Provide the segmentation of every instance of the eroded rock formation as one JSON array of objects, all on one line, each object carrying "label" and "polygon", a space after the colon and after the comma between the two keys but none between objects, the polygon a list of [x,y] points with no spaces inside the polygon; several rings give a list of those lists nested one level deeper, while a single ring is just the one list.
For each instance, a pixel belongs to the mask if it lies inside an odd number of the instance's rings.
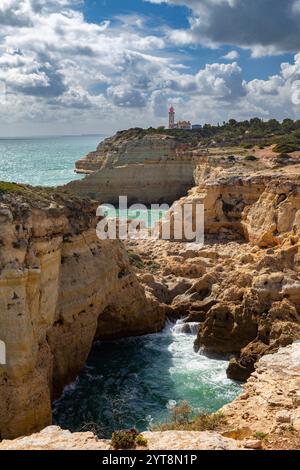
[{"label": "eroded rock formation", "polygon": [[107,139],[99,145],[96,151],[91,153],[76,163],[76,171],[88,175],[82,180],[72,182],[66,186],[77,194],[92,197],[102,202],[118,204],[120,195],[127,196],[130,204],[137,202],[147,204],[164,202],[170,203],[184,195],[194,182],[193,172],[194,168],[192,154],[184,144],[174,137],[154,134],[148,135],[143,135],[142,130],[131,130],[117,133],[114,137]]},{"label": "eroded rock formation", "polygon": [[265,356],[259,360],[255,367],[255,371],[244,386],[244,393],[233,402],[225,406],[223,409],[228,421],[227,426],[227,430],[235,430],[238,436],[238,430],[248,430],[249,437],[255,433],[261,433],[272,436],[276,439],[280,441],[280,434],[284,431],[290,431],[294,437],[298,439],[298,445],[300,445],[300,342],[295,342],[294,344],[280,349],[277,353]]},{"label": "eroded rock formation", "polygon": [[25,187],[13,186],[0,192],[0,292],[0,338],[6,344],[7,364],[0,367],[0,438],[10,438],[31,433],[51,424],[51,402],[61,391],[64,386],[75,378],[85,363],[94,340],[159,331],[164,326],[164,310],[151,296],[147,296],[131,269],[126,251],[119,241],[100,241],[96,236],[96,205],[92,202],[53,192]]},{"label": "eroded rock formation", "polygon": [[170,315],[186,317],[186,321],[200,322],[196,347],[213,353],[235,355],[230,364],[228,374],[231,378],[245,380],[254,369],[254,365],[261,356],[300,339],[300,280],[299,276],[300,220],[300,167],[294,163],[289,167],[282,168],[271,160],[248,161],[242,156],[233,157],[199,155],[195,152],[196,165],[195,176],[196,186],[190,190],[188,195],[179,201],[179,205],[204,203],[205,246],[201,248],[178,241],[149,241],[131,242],[128,248],[139,253],[145,265],[155,265],[156,269],[151,276],[141,273],[140,278],[157,298],[168,303]]}]

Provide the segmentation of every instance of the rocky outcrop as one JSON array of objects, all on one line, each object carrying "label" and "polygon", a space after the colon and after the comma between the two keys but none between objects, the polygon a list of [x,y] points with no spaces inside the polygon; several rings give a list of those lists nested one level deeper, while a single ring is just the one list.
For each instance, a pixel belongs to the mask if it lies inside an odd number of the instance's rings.
[{"label": "rocky outcrop", "polygon": [[[3,450],[94,450],[103,451],[112,450],[110,440],[105,440],[99,439],[92,433],[72,433],[62,430],[58,427],[53,426],[47,428],[38,434],[12,441],[3,441],[0,445],[0,451]],[[224,437],[216,432],[196,432],[174,431],[167,431],[165,432],[145,432],[143,434],[148,444],[147,448],[137,448],[137,450],[161,450],[165,451],[170,450],[237,450],[241,447],[234,439]]]},{"label": "rocky outcrop", "polygon": [[[298,446],[300,443],[300,343],[298,342],[281,349],[275,354],[265,356],[259,360],[255,367],[255,371],[244,386],[244,393],[233,402],[227,405],[222,409],[227,419],[227,429],[235,432],[238,437],[240,430],[248,431],[249,436],[253,436],[254,432],[270,436],[270,440],[275,439],[280,440],[280,434],[284,431],[290,431],[293,437],[298,437]],[[233,435],[229,431],[226,435]]]},{"label": "rocky outcrop", "polygon": [[119,196],[127,196],[129,203],[171,203],[185,194],[194,185],[194,167],[192,154],[180,140],[170,136],[152,133],[148,135],[139,130],[132,130],[120,132],[113,137],[107,139],[98,146],[97,151],[91,153],[76,163],[76,171],[89,175],[82,180],[74,181],[67,185],[68,189],[78,195],[91,197],[103,203],[119,204]]},{"label": "rocky outcrop", "polygon": [[130,266],[126,251],[118,240],[99,241],[96,235],[96,204],[87,200],[81,200],[62,193],[17,186],[13,186],[6,190],[0,190],[0,290],[0,339],[6,344],[7,364],[0,366],[0,438],[10,438],[31,433],[51,424],[51,400],[60,394],[64,386],[75,378],[85,363],[94,340],[153,332],[162,328],[164,324],[164,311],[150,295],[146,296]]}]

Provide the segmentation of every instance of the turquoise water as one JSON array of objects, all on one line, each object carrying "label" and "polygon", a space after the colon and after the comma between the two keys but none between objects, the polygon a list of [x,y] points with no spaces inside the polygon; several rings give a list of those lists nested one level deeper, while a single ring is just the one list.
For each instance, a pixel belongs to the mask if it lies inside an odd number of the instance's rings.
[{"label": "turquoise water", "polygon": [[99,143],[104,137],[100,135],[97,136],[82,136],[60,137],[34,138],[4,139],[0,139],[0,181],[7,181],[42,186],[56,186],[68,183],[69,181],[83,177],[74,173],[75,162],[89,152],[94,151]]},{"label": "turquoise water", "polygon": [[102,214],[107,218],[118,218],[122,220],[135,221],[141,222],[143,227],[141,228],[150,228],[155,227],[157,223],[161,220],[166,213],[167,209],[161,209],[163,210],[155,209],[150,210],[146,208],[144,209],[131,210],[121,209],[117,209],[103,205],[102,208]]},{"label": "turquoise water", "polygon": [[162,422],[168,417],[170,408],[182,400],[187,400],[194,410],[203,410],[213,412],[234,399],[241,391],[240,385],[228,379],[226,375],[227,361],[209,358],[194,351],[193,346],[195,335],[183,333],[180,321],[176,326],[169,325],[162,333],[112,342],[99,342],[95,344],[85,367],[81,374],[73,384],[65,389],[63,396],[54,405],[54,423],[65,429],[75,431],[86,429],[86,425],[92,425],[102,437],[110,437],[113,430],[131,427],[135,427],[142,431],[147,429],[151,424]]}]

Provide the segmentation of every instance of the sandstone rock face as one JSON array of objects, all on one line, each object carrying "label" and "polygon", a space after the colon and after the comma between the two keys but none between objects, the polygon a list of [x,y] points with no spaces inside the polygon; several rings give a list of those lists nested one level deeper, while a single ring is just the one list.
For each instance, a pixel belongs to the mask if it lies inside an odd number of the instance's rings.
[{"label": "sandstone rock face", "polygon": [[71,182],[67,187],[73,192],[79,195],[92,197],[103,203],[117,204],[121,195],[128,196],[129,203],[137,202],[147,204],[164,202],[171,203],[185,194],[194,185],[194,167],[192,154],[188,149],[173,137],[153,134],[142,136],[138,134],[133,134],[129,131],[117,133],[114,137],[107,139],[99,145],[97,151],[90,154],[76,163],[76,172],[88,174],[83,180]]},{"label": "sandstone rock face", "polygon": [[246,239],[252,243],[264,248],[278,245],[282,240],[284,235],[288,233],[297,233],[300,227],[300,187],[297,181],[282,178],[271,181],[255,204],[253,204],[245,214],[242,222],[245,231]]},{"label": "sandstone rock face", "polygon": [[[266,355],[258,361],[254,372],[244,387],[245,393],[239,397],[232,403],[225,406],[222,410],[225,414],[228,422],[228,429],[239,429],[248,428],[253,435],[254,432],[268,434],[279,433],[285,428],[294,430],[297,434],[299,431],[299,424],[300,406],[295,400],[300,388],[300,342],[295,342],[294,344],[280,349],[277,353],[270,355]],[[300,437],[298,433],[299,441]]]},{"label": "sandstone rock face", "polygon": [[94,340],[147,333],[160,330],[164,325],[164,311],[155,299],[145,293],[131,269],[126,251],[119,241],[100,241],[96,236],[96,205],[90,202],[59,194],[22,187],[15,191],[1,193],[0,218],[0,290],[0,338],[6,344],[7,364],[0,366],[0,438],[10,438],[31,433],[51,424],[51,401],[61,393],[63,387],[74,379],[84,365]]}]

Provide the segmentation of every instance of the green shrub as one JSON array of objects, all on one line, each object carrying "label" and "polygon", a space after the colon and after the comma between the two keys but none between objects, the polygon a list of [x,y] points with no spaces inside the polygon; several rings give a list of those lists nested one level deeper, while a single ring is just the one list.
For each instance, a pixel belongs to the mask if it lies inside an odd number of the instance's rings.
[{"label": "green shrub", "polygon": [[245,157],[246,162],[247,161],[249,161],[253,162],[258,160],[259,159],[255,156],[253,155],[249,155]]},{"label": "green shrub", "polygon": [[20,191],[22,188],[23,187],[15,183],[5,182],[0,182],[0,193],[13,192]]},{"label": "green shrub", "polygon": [[140,446],[141,447],[147,447],[148,445],[148,443],[145,437],[141,434],[140,434],[136,437],[135,441],[136,445]]},{"label": "green shrub", "polygon": [[298,151],[300,150],[300,146],[298,144],[294,143],[279,143],[273,149],[275,153],[284,154],[292,153],[293,152]]},{"label": "green shrub", "polygon": [[143,261],[139,255],[135,253],[131,252],[128,252],[128,254],[130,262],[131,265],[139,269],[141,269],[145,266]]},{"label": "green shrub", "polygon": [[198,431],[215,430],[219,428],[220,426],[225,425],[227,421],[225,415],[221,412],[216,412],[218,413],[210,414],[200,414],[194,418],[192,425],[192,430]]},{"label": "green shrub", "polygon": [[255,432],[253,436],[256,439],[261,440],[265,440],[268,436],[269,435],[263,432]]},{"label": "green shrub", "polygon": [[205,413],[201,413],[194,415],[192,409],[188,403],[185,401],[172,409],[171,414],[169,420],[164,423],[156,425],[151,428],[154,431],[182,430],[187,431],[200,431],[215,430],[226,424],[226,419],[223,413],[219,412],[212,414]]},{"label": "green shrub", "polygon": [[253,148],[253,144],[248,143],[244,143],[242,146],[244,147],[242,148],[248,149],[252,149]]},{"label": "green shrub", "polygon": [[112,438],[111,443],[113,448],[117,450],[118,449],[131,449],[135,448],[136,444],[136,439],[138,435],[138,433],[135,429],[132,429],[128,430],[122,430],[116,431],[112,434]]}]

